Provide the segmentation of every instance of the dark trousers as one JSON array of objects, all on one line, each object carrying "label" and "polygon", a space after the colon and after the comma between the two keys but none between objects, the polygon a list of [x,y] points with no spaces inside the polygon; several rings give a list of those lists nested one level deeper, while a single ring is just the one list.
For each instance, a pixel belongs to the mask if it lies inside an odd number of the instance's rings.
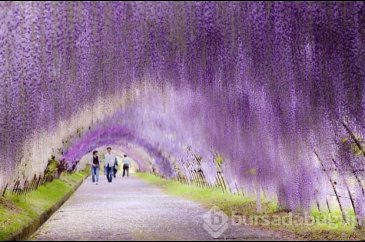
[{"label": "dark trousers", "polygon": [[114,177],[115,179],[118,171],[115,166],[113,169],[114,175],[113,173]]},{"label": "dark trousers", "polygon": [[113,167],[111,167],[107,166],[106,169],[106,175],[109,183],[111,183],[113,178]]},{"label": "dark trousers", "polygon": [[129,175],[129,165],[124,165],[123,168],[123,177],[125,177],[126,173],[128,177]]}]

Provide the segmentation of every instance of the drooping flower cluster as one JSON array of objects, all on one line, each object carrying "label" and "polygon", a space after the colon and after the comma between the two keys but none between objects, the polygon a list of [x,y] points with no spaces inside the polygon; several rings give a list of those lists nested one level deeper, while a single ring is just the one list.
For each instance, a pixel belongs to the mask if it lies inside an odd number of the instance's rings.
[{"label": "drooping flower cluster", "polygon": [[[317,182],[323,182],[323,170],[332,171],[334,159],[345,178],[356,177],[357,184],[351,191],[361,191],[364,184],[364,170],[365,67],[365,6],[364,2],[336,3],[225,2],[181,2],[177,3],[105,2],[30,2],[4,3],[0,4],[0,182],[5,184],[13,174],[21,174],[26,178],[42,172],[48,156],[62,150],[66,160],[71,164],[93,149],[105,145],[129,142],[148,151],[160,173],[173,178],[179,172],[190,178],[189,169],[200,164],[203,171],[213,173],[217,171],[213,153],[225,158],[224,172],[228,175],[231,186],[260,186],[278,195],[281,202],[291,208],[307,208],[317,198],[322,205],[333,192],[330,184],[319,187]],[[207,174],[208,181],[214,182],[214,174]],[[79,137],[75,139],[76,130],[84,130]]]}]

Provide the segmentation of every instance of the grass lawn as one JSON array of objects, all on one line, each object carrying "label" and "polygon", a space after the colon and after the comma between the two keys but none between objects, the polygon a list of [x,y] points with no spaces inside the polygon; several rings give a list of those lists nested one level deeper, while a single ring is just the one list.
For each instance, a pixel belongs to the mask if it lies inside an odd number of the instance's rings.
[{"label": "grass lawn", "polygon": [[[294,235],[297,239],[302,240],[365,240],[365,230],[358,230],[353,226],[345,224],[339,219],[334,219],[329,223],[325,221],[328,219],[328,214],[324,214],[314,210],[311,212],[310,216],[316,219],[317,223],[304,225],[302,224],[306,216],[300,213],[293,213],[292,219],[293,223],[275,223],[278,221],[289,221],[289,212],[280,211],[276,202],[263,201],[262,207],[264,212],[260,214],[256,214],[256,202],[255,198],[245,197],[232,194],[224,193],[221,190],[215,189],[202,188],[195,185],[186,185],[176,181],[163,179],[152,174],[138,173],[135,176],[149,183],[157,186],[163,189],[167,194],[181,197],[198,202],[208,209],[217,206],[228,215],[235,218],[240,221],[246,221],[246,224],[255,225],[261,228],[280,231],[289,236]],[[255,216],[260,216],[267,220],[269,224],[257,223],[253,223],[251,219]],[[341,214],[337,212],[330,214],[336,218],[341,218]]]},{"label": "grass lawn", "polygon": [[63,199],[71,191],[86,177],[89,172],[87,171],[78,173],[62,175],[60,179],[55,179],[53,182],[47,183],[41,186],[36,190],[25,194],[18,195],[6,194],[5,197],[0,197],[0,241],[9,240],[13,234],[16,234],[26,227],[41,215]]}]

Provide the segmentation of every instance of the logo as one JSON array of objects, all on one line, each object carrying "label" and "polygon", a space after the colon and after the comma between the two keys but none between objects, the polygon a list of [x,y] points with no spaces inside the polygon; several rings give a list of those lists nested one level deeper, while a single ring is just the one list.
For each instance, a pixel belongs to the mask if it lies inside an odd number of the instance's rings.
[{"label": "logo", "polygon": [[217,207],[214,207],[202,217],[204,221],[204,223],[203,228],[215,239],[219,238],[228,228],[228,224],[229,218],[226,214]]}]

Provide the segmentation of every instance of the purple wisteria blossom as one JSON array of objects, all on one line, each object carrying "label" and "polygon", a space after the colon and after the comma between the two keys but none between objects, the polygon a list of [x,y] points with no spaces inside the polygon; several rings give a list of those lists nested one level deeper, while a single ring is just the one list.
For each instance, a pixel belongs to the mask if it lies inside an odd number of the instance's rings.
[{"label": "purple wisteria blossom", "polygon": [[[365,95],[365,4],[361,2],[340,3],[308,2],[299,3],[265,2],[175,2],[112,2],[1,2],[0,9],[0,187],[20,178],[20,164],[27,164],[29,178],[42,173],[51,154],[65,160],[71,167],[87,153],[99,147],[113,145],[125,149],[126,142],[137,148],[129,150],[145,170],[156,168],[161,175],[172,178],[179,174],[191,180],[191,170],[202,170],[209,183],[214,183],[217,171],[216,155],[223,157],[224,174],[230,187],[255,191],[255,186],[261,186],[272,198],[276,195],[281,204],[291,209],[308,209],[316,200],[321,207],[334,192],[324,173],[334,173],[352,185],[349,189],[357,199],[356,205],[363,214],[365,151],[364,139]],[[142,159],[138,149],[148,152],[152,162]],[[333,159],[338,166],[334,168]]]}]

